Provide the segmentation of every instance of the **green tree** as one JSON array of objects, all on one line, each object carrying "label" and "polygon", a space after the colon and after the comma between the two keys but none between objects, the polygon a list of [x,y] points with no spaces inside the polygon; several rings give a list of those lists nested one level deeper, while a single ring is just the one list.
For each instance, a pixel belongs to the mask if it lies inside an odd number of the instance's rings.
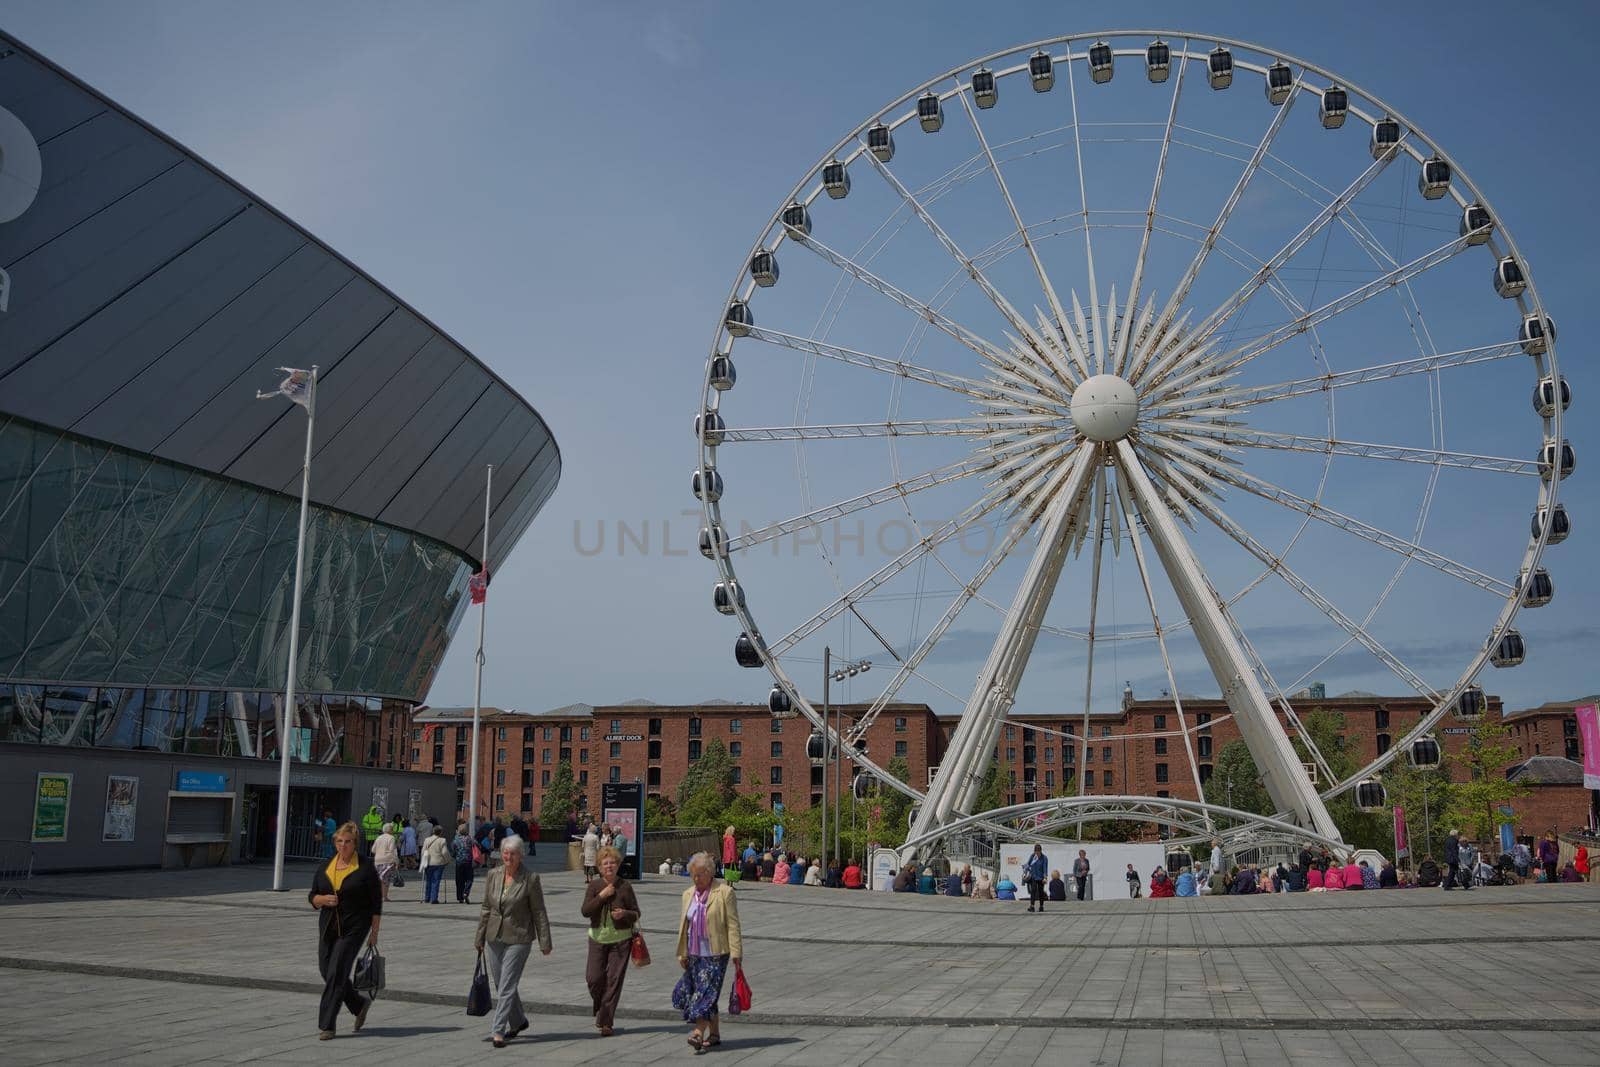
[{"label": "green tree", "polygon": [[645,830],[654,831],[673,829],[677,824],[677,814],[675,806],[669,798],[653,795],[645,797]]},{"label": "green tree", "polygon": [[1453,784],[1447,817],[1470,832],[1472,839],[1479,842],[1495,841],[1498,823],[1503,820],[1498,809],[1511,801],[1529,795],[1529,787],[1505,779],[1505,768],[1521,759],[1520,751],[1511,741],[1511,731],[1500,723],[1485,719],[1476,726],[1461,754],[1450,757],[1450,762],[1463,772],[1463,779]]},{"label": "green tree", "polygon": [[540,812],[541,824],[548,827],[564,826],[569,815],[577,810],[581,791],[576,784],[570,760],[561,760],[557,766],[551,782],[542,794]]},{"label": "green tree", "polygon": [[1426,856],[1439,854],[1434,849],[1442,847],[1443,836],[1448,827],[1441,828],[1440,824],[1447,821],[1453,789],[1447,764],[1425,770],[1412,767],[1407,759],[1396,760],[1384,774],[1384,784],[1391,804],[1401,807],[1405,814],[1413,865]]},{"label": "green tree", "polygon": [[705,745],[700,759],[691,764],[678,786],[677,796],[678,826],[722,829],[726,824],[722,813],[732,802],[736,794],[733,778],[733,762],[721,739],[711,739]]},{"label": "green tree", "polygon": [[1248,747],[1243,740],[1233,740],[1223,746],[1217,755],[1212,775],[1204,788],[1207,802],[1257,814],[1271,814],[1273,809],[1271,800],[1261,782],[1261,777]]},{"label": "green tree", "polygon": [[1002,758],[991,759],[983,779],[974,804],[974,812],[991,810],[1004,806],[1009,776]]},{"label": "green tree", "polygon": [[741,844],[752,840],[760,847],[769,839],[774,817],[762,797],[753,793],[740,793],[723,809],[721,817],[722,824],[734,826],[737,839]]},{"label": "green tree", "polygon": [[[1349,790],[1325,803],[1344,842],[1354,847],[1375,849],[1387,855],[1393,852],[1393,830],[1392,813],[1388,810],[1378,813],[1363,812],[1357,807],[1354,790]],[[1343,714],[1318,707],[1300,718],[1305,731],[1323,757],[1335,780],[1346,780],[1359,766],[1358,759],[1350,749],[1344,732],[1347,724]],[[1290,740],[1302,762],[1312,763],[1312,756],[1304,743],[1297,734]]]},{"label": "green tree", "polygon": [[[877,843],[885,847],[896,847],[903,843],[909,831],[909,813],[913,799],[895,789],[879,784],[869,794],[868,800],[873,801],[871,809],[857,812],[857,825]],[[905,757],[895,756],[884,768],[903,783],[909,783],[910,775],[909,763]],[[849,820],[851,808],[856,803],[852,795],[846,802],[847,808],[840,813],[844,819]],[[860,804],[864,810],[868,801],[864,800]]]}]

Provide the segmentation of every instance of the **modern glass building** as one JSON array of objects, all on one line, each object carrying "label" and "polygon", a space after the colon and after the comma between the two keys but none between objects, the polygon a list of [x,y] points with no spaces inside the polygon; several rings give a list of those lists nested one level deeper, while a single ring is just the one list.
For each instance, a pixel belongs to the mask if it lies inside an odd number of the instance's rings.
[{"label": "modern glass building", "polygon": [[0,33],[0,325],[0,742],[150,750],[194,756],[274,757],[285,680],[305,411],[283,400],[257,401],[287,367],[320,368],[301,634],[296,751],[314,764],[404,768],[409,710],[424,697],[467,602],[467,581],[482,555],[484,465],[495,464],[489,555],[502,561],[556,487],[562,458],[547,425],[526,401],[434,324],[225,174],[11,38]]}]

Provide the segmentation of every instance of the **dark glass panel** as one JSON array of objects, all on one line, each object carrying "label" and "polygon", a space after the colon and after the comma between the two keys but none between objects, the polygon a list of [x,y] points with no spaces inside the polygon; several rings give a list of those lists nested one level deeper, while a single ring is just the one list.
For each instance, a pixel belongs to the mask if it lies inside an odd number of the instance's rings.
[{"label": "dark glass panel", "polygon": [[41,731],[43,688],[38,686],[16,685],[0,685],[0,741],[38,743]]},{"label": "dark glass panel", "polygon": [[42,718],[41,740],[43,744],[86,746],[93,744],[96,733],[98,707],[96,690],[92,688],[70,687],[51,687],[46,690]]}]

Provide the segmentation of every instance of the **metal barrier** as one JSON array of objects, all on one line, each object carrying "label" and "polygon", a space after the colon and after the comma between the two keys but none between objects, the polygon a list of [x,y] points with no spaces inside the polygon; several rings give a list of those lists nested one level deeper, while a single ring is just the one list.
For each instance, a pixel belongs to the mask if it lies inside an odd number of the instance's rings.
[{"label": "metal barrier", "polygon": [[31,843],[15,842],[0,842],[0,900],[10,896],[21,897],[24,885],[33,877],[34,855]]}]

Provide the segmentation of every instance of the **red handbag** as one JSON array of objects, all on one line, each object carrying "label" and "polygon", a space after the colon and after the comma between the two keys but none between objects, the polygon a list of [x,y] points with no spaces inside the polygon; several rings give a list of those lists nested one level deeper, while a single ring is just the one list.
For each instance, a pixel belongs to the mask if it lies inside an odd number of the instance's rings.
[{"label": "red handbag", "polygon": [[734,984],[730,994],[729,1009],[729,1014],[738,1014],[749,1010],[752,1004],[752,992],[742,969],[742,965],[736,964],[736,975]]},{"label": "red handbag", "polygon": [[630,950],[632,963],[637,969],[651,965],[651,957],[642,934],[636,933],[632,939]]}]

